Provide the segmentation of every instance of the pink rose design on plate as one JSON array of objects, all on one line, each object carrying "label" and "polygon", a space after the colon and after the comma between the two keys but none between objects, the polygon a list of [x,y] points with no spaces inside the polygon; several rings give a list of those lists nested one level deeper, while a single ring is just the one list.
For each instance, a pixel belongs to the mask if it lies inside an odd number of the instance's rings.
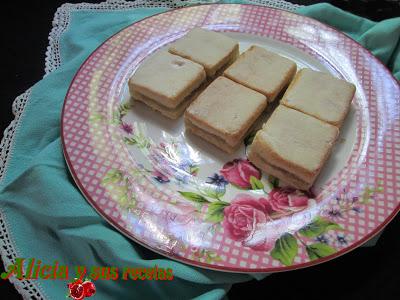
[{"label": "pink rose design on plate", "polygon": [[258,199],[246,194],[240,194],[233,200],[231,204],[224,209],[224,219],[222,225],[224,229],[230,238],[237,241],[244,241],[253,235],[257,224],[261,223],[265,223],[271,220],[270,215],[272,211],[272,208],[269,202],[263,198]]},{"label": "pink rose design on plate", "polygon": [[305,195],[300,192],[293,189],[285,188],[275,188],[268,194],[269,198],[268,199],[273,210],[274,211],[279,214],[291,213],[302,210],[308,206],[309,198]]},{"label": "pink rose design on plate", "polygon": [[226,163],[220,171],[221,174],[225,177],[227,181],[239,187],[247,189],[251,188],[250,177],[253,176],[260,180],[261,176],[261,173],[251,162],[246,159],[236,159],[232,161],[227,163]]},{"label": "pink rose design on plate", "polygon": [[243,246],[249,247],[255,250],[264,251],[269,251],[274,247],[276,239],[287,230],[287,219],[277,219],[284,216],[290,215],[307,207],[310,200],[307,196],[298,191],[292,189],[274,188],[266,198],[262,197],[256,199],[253,195],[241,194],[237,195],[230,204],[224,210],[224,217],[222,225],[227,236],[233,240],[241,242]]}]

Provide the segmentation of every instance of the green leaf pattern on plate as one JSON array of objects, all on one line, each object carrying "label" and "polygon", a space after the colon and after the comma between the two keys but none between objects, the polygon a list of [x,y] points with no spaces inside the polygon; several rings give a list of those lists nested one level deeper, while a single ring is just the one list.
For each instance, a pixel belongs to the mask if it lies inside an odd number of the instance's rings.
[{"label": "green leaf pattern on plate", "polygon": [[178,191],[183,197],[190,201],[198,203],[209,203],[209,202],[206,198],[199,194],[192,192],[190,192]]},{"label": "green leaf pattern on plate", "polygon": [[275,242],[275,246],[271,252],[272,253],[270,253],[273,258],[278,260],[283,264],[287,266],[292,265],[295,258],[298,252],[298,246],[296,238],[291,234],[287,233],[285,233]]},{"label": "green leaf pattern on plate", "polygon": [[306,246],[306,250],[310,260],[313,260],[321,258],[334,254],[336,251],[336,249],[328,245],[329,244],[318,242],[320,243],[316,243],[312,244]]},{"label": "green leaf pattern on plate", "polygon": [[205,262],[210,264],[216,262],[218,262],[222,260],[220,256],[218,256],[216,252],[212,250],[204,249],[202,249],[198,248],[200,249],[195,249],[191,255],[191,257],[193,260],[200,261],[205,261]]},{"label": "green leaf pattern on plate", "polygon": [[317,216],[314,221],[305,226],[299,230],[299,234],[301,234],[301,235],[309,238],[313,238],[318,236],[328,231],[329,230],[344,230],[341,226],[334,222],[328,219]]},{"label": "green leaf pattern on plate", "polygon": [[218,223],[222,221],[224,217],[224,216],[223,212],[225,207],[229,205],[228,203],[224,202],[220,201],[222,202],[214,202],[209,204],[208,206],[206,215],[205,220],[209,222],[216,223]]},{"label": "green leaf pattern on plate", "polygon": [[136,198],[133,192],[128,188],[130,187],[129,176],[124,175],[122,171],[115,169],[111,169],[106,173],[101,182],[101,184],[108,192],[112,199],[118,203],[121,208],[128,210],[135,208],[136,204]]},{"label": "green leaf pattern on plate", "polygon": [[254,176],[250,176],[250,183],[253,190],[263,190],[264,188],[264,186],[262,182]]},{"label": "green leaf pattern on plate", "polygon": [[[293,232],[284,232],[275,242],[274,247],[269,254],[284,265],[291,266],[299,252],[299,247],[303,247],[310,260],[316,260],[333,254],[338,250],[329,242],[320,242],[317,238],[328,232],[345,231],[328,213],[314,218],[309,224]],[[205,221],[214,224],[209,228],[215,231],[217,227],[221,229],[224,219],[224,211],[231,203],[221,200],[226,194],[225,185],[217,187],[198,184],[195,188],[198,192],[188,191],[178,191],[183,198],[193,203],[203,215]],[[120,206],[126,209],[134,209],[137,201],[130,191],[128,177],[119,170],[112,169],[104,175],[101,183],[110,193]],[[340,215],[352,210],[357,212],[356,206],[367,205],[374,199],[374,195],[383,191],[382,183],[378,183],[377,188],[366,187],[359,197],[353,197],[351,201],[347,198],[337,197]],[[122,137],[124,143],[141,149],[148,153],[148,149],[153,145],[151,139],[147,138],[141,124],[134,124],[134,132]],[[268,190],[279,189],[279,179],[270,176],[263,182],[252,175],[249,179],[252,191],[263,191],[264,197],[268,197]],[[192,252],[192,259],[212,264],[221,260],[214,250],[198,248]],[[117,125],[122,125],[122,119],[127,113],[131,107],[131,103],[123,103],[114,111],[111,123]],[[94,112],[90,117],[91,122],[103,122],[106,118],[102,113]],[[197,175],[199,171],[199,165],[189,165],[188,173],[192,175]],[[253,133],[246,138],[245,144],[249,145],[254,137]],[[145,175],[142,171],[132,172],[139,177]]]}]

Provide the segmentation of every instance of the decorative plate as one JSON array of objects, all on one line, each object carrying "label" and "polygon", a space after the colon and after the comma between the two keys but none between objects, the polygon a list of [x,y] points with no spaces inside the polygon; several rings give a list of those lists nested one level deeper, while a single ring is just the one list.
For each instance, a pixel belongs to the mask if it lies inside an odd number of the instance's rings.
[{"label": "decorative plate", "polygon": [[[217,4],[177,9],[142,20],[120,31],[95,50],[79,69],[70,86],[65,101],[62,118],[62,136],[64,153],[73,177],[88,201],[107,221],[131,239],[157,252],[174,259],[197,266],[218,270],[240,272],[275,272],[310,266],[339,256],[361,245],[380,231],[399,212],[400,194],[400,91],[398,83],[386,68],[364,48],[341,33],[312,19],[281,10],[249,5]],[[246,148],[251,142],[251,135],[247,137],[241,149],[231,157],[185,132],[182,118],[173,122],[139,103],[131,104],[127,87],[128,80],[143,59],[151,53],[183,35],[190,29],[197,26],[223,32],[239,40],[242,51],[254,43],[295,60],[300,68],[305,67],[326,71],[354,83],[357,90],[352,106],[332,155],[311,192],[306,193],[281,186],[278,180],[262,173],[246,159]]]}]

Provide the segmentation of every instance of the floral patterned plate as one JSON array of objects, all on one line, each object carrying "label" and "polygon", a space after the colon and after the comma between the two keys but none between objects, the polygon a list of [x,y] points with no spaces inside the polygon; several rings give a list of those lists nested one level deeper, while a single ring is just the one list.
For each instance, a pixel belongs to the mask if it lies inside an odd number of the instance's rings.
[{"label": "floral patterned plate", "polygon": [[[398,83],[378,60],[358,44],[337,31],[314,20],[285,11],[250,5],[222,5],[217,4],[178,9],[151,17],[131,25],[110,38],[90,55],[74,77],[66,97],[62,117],[62,137],[65,156],[74,178],[90,204],[109,222],[128,237],[161,254],[194,265],[218,270],[241,272],[274,272],[309,266],[334,258],[361,245],[380,231],[398,213],[400,200],[400,91]],[[247,137],[241,149],[229,156],[185,132],[182,119],[173,122],[139,103],[130,104],[127,82],[142,60],[151,53],[183,35],[190,29],[197,26],[223,32],[239,40],[242,51],[254,43],[295,60],[300,68],[305,67],[326,71],[354,83],[357,89],[351,110],[332,155],[311,192],[302,192],[282,186],[277,179],[262,173],[246,159],[246,148],[251,142],[252,134]]]}]

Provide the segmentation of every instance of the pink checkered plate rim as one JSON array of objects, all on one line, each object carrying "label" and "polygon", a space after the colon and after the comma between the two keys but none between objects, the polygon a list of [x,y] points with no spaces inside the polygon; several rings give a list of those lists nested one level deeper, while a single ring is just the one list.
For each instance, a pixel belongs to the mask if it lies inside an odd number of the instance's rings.
[{"label": "pink checkered plate rim", "polygon": [[[173,259],[193,265],[210,269],[233,272],[277,272],[311,266],[339,256],[361,245],[378,233],[400,210],[400,88],[395,78],[371,53],[343,34],[315,20],[285,11],[260,6],[232,4],[213,4],[176,9],[144,19],[129,26],[111,37],[93,52],[77,71],[66,96],[62,116],[62,138],[64,154],[74,179],[87,200],[110,224],[131,239],[152,250]],[[183,120],[170,121],[139,103],[131,103],[127,89],[127,82],[142,60],[155,51],[181,36],[195,26],[222,32],[239,40],[242,51],[252,44],[257,44],[296,61],[299,67],[307,67],[328,72],[354,83],[357,89],[352,106],[332,155],[311,192],[305,192],[287,188],[275,178],[258,170],[246,159],[246,150],[251,141],[252,134],[248,136],[240,150],[229,156],[184,132]]]}]

